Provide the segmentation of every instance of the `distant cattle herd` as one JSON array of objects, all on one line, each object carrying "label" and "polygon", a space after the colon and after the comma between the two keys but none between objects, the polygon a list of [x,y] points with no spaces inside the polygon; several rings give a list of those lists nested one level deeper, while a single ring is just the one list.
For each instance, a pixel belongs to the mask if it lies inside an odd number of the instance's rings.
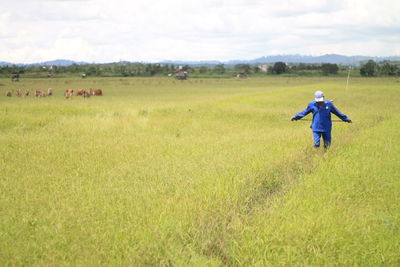
[{"label": "distant cattle herd", "polygon": [[87,98],[91,96],[102,96],[103,94],[102,90],[100,89],[94,89],[90,88],[89,90],[85,89],[78,89],[74,91],[74,89],[70,88],[65,91],[64,96],[68,99],[72,99],[72,96],[82,96],[85,98]]},{"label": "distant cattle herd", "polygon": [[[72,99],[73,96],[82,96],[85,98],[87,98],[91,96],[102,96],[104,92],[100,89],[92,89],[94,88],[86,89],[79,89],[75,90],[71,88],[70,88],[65,91],[64,95],[66,99]],[[6,97],[11,97],[14,95],[18,97],[22,98],[27,97],[31,94],[29,89],[21,90],[23,89],[16,89],[14,93],[11,91],[7,91],[5,94]],[[52,96],[53,94],[53,89],[51,88],[46,89],[48,90],[36,89],[34,91],[35,97],[45,97]]]}]

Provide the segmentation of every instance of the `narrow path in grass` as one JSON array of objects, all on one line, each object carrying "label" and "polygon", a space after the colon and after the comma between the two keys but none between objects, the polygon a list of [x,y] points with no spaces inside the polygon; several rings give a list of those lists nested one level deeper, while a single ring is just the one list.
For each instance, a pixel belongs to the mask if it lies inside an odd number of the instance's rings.
[{"label": "narrow path in grass", "polygon": [[233,242],[230,253],[231,264],[248,265],[380,265],[390,266],[398,265],[400,261],[398,253],[400,249],[400,182],[398,178],[400,171],[398,163],[400,159],[400,136],[397,130],[400,125],[400,117],[396,116],[383,121],[361,131],[354,140],[341,149],[327,153],[311,173],[302,175],[300,184],[292,189],[267,208],[260,208],[247,222],[239,239]]}]

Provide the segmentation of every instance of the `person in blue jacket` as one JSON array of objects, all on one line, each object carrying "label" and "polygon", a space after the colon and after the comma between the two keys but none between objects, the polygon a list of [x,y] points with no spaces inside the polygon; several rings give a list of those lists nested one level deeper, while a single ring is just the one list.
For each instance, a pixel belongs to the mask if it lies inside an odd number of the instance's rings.
[{"label": "person in blue jacket", "polygon": [[314,95],[315,101],[310,102],[305,110],[301,111],[291,118],[291,121],[295,121],[300,119],[307,115],[307,114],[312,113],[313,115],[312,123],[311,127],[313,132],[314,144],[314,148],[320,148],[320,142],[322,136],[324,143],[324,148],[328,148],[331,143],[331,133],[332,127],[331,112],[337,116],[342,120],[349,123],[352,123],[352,120],[342,113],[335,107],[331,101],[325,100],[324,93],[321,91],[316,91]]}]

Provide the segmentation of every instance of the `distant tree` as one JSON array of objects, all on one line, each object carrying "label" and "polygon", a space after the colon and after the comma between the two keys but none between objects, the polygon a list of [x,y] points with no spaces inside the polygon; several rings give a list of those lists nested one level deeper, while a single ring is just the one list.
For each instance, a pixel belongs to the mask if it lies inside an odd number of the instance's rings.
[{"label": "distant tree", "polygon": [[81,71],[81,67],[77,64],[73,63],[75,64],[70,65],[69,68],[72,73],[77,73]]},{"label": "distant tree", "polygon": [[195,72],[194,68],[193,68],[188,65],[184,65],[182,69],[187,72],[190,73],[194,73]]},{"label": "distant tree", "polygon": [[277,62],[273,65],[272,69],[272,73],[275,74],[281,74],[287,72],[289,69],[287,65],[285,64],[287,63],[281,62]]},{"label": "distant tree", "polygon": [[203,74],[208,73],[209,69],[207,66],[201,66],[199,69],[199,73]]},{"label": "distant tree", "polygon": [[261,70],[262,69],[258,66],[254,66],[252,70],[253,70],[254,73],[259,73]]},{"label": "distant tree", "polygon": [[396,64],[385,63],[384,65],[380,67],[380,71],[379,69],[380,74],[385,75],[391,76],[398,75],[399,71],[399,69]]},{"label": "distant tree", "polygon": [[170,73],[170,68],[168,64],[164,64],[166,65],[161,65],[161,72],[162,74],[166,74]]},{"label": "distant tree", "polygon": [[98,69],[95,67],[97,66],[91,65],[86,71],[85,73],[90,76],[98,75]]},{"label": "distant tree", "polygon": [[304,63],[299,63],[298,67],[296,68],[299,70],[307,70],[307,65]]},{"label": "distant tree", "polygon": [[[155,70],[154,70],[152,65],[150,64],[146,64],[145,69],[146,76],[153,76],[155,74]],[[124,68],[122,72],[121,70],[121,73],[124,73]]]},{"label": "distant tree", "polygon": [[366,76],[371,77],[376,75],[377,69],[377,65],[375,61],[371,60],[370,60],[360,68],[360,73],[362,76]]},{"label": "distant tree", "polygon": [[217,64],[214,68],[213,72],[217,74],[223,74],[227,71],[226,70],[224,66],[224,64]]},{"label": "distant tree", "polygon": [[337,65],[338,64],[324,63],[321,66],[321,70],[323,74],[323,75],[336,74],[337,74],[339,69]]}]

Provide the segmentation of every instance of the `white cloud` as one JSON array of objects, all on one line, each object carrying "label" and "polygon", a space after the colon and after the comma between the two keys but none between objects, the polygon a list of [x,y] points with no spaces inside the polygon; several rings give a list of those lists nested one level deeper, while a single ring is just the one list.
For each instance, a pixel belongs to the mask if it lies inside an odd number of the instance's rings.
[{"label": "white cloud", "polygon": [[297,53],[318,55],[328,53],[379,55],[398,55],[400,19],[396,12],[400,9],[399,1],[385,0],[342,0],[333,2],[326,0],[193,0],[153,0],[151,4],[146,0],[116,0],[112,1],[100,0],[67,0],[13,1],[5,0],[0,11],[0,61],[29,62],[49,60],[57,58],[101,62],[120,60],[145,61],[157,61],[167,59],[198,60],[216,59],[221,60],[252,58],[278,53],[283,54]]}]

